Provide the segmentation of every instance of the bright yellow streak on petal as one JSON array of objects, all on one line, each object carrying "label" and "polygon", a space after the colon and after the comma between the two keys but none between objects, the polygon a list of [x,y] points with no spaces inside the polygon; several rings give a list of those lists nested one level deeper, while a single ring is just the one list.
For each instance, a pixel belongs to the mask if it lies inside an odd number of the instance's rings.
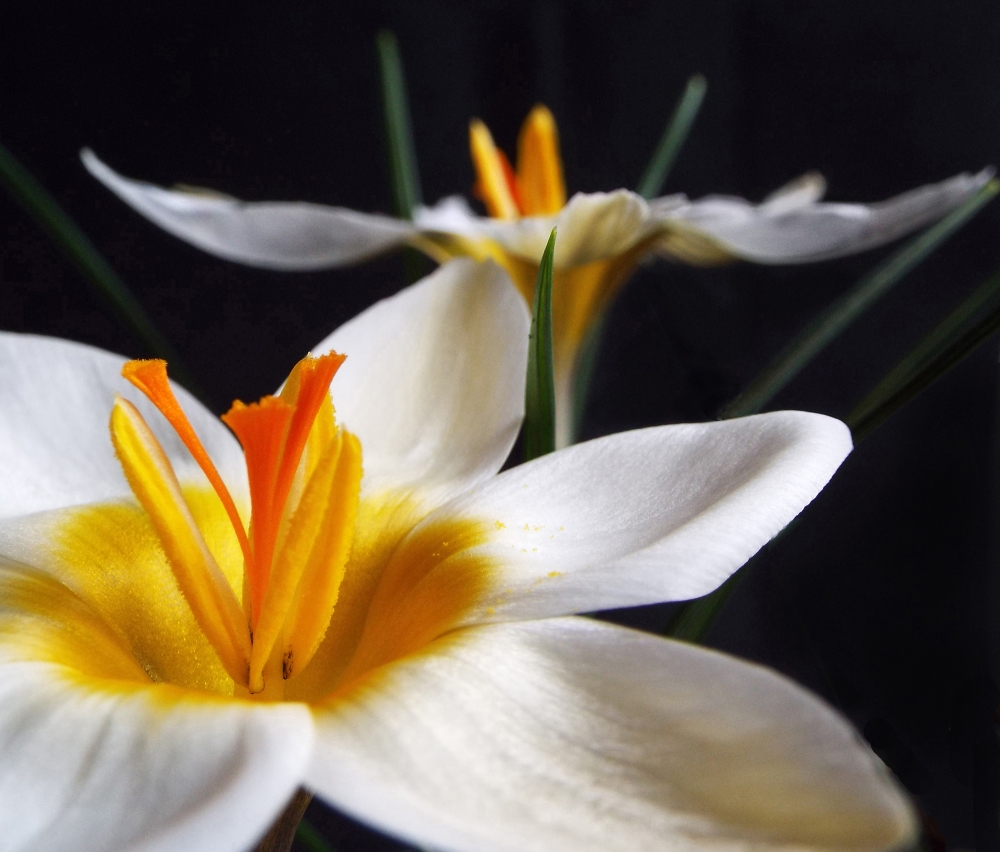
[{"label": "bright yellow streak on petal", "polygon": [[485,558],[469,552],[487,540],[493,527],[485,521],[442,516],[420,525],[401,542],[385,567],[369,610],[363,634],[345,675],[345,681],[349,681],[378,666],[416,652],[440,636],[459,626],[464,618],[482,599],[496,573],[495,566]]},{"label": "bright yellow streak on petal", "polygon": [[524,121],[518,138],[517,159],[517,183],[522,211],[525,216],[556,215],[566,204],[566,194],[556,121],[551,112],[542,104],[535,106]]},{"label": "bright yellow streak on petal", "polygon": [[423,645],[457,627],[478,606],[497,573],[491,563],[462,551],[485,540],[493,529],[492,522],[446,517],[413,531],[428,513],[419,496],[399,490],[364,496],[359,503],[355,540],[340,588],[333,618],[312,660],[286,683],[285,700],[320,702],[380,664],[419,651]]},{"label": "bright yellow streak on petal", "polygon": [[228,674],[238,683],[246,683],[251,649],[249,632],[241,606],[202,537],[169,461],[152,433],[134,406],[120,398],[116,402],[111,415],[111,434],[116,453],[134,494],[148,514],[179,585],[201,629],[217,653]]},{"label": "bright yellow streak on petal", "polygon": [[284,678],[290,678],[309,663],[323,639],[338,601],[340,587],[344,577],[356,530],[362,471],[362,452],[360,442],[352,433],[343,432],[339,457],[328,493],[325,511],[316,529],[315,540],[304,569],[287,618],[288,627],[282,660]]},{"label": "bright yellow streak on petal", "polygon": [[477,178],[475,192],[485,205],[490,217],[504,219],[517,219],[520,215],[520,211],[510,187],[510,169],[501,152],[496,148],[490,131],[480,119],[473,119],[469,126],[470,151]]}]

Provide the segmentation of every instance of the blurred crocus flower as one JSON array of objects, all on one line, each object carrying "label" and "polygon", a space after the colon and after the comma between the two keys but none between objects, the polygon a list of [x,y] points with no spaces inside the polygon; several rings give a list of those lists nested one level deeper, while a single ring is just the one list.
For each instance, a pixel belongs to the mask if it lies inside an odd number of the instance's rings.
[{"label": "blurred crocus flower", "polygon": [[716,587],[814,498],[851,448],[845,425],[818,414],[782,412],[717,423],[660,427],[593,440],[499,474],[522,420],[528,317],[522,301],[496,265],[457,260],[341,327],[293,370],[280,393],[249,406],[235,403],[221,422],[167,379],[164,362],[133,362],[74,342],[0,334],[0,850],[239,852],[252,845],[300,785],[382,829],[430,848],[452,850],[580,850],[705,849],[881,850],[911,841],[915,824],[908,801],[843,719],[788,679],[725,655],[571,614],[697,596]]},{"label": "blurred crocus flower", "polygon": [[537,105],[525,120],[518,139],[516,171],[495,144],[486,126],[477,119],[470,124],[470,146],[477,177],[475,193],[484,203],[488,216],[477,216],[462,197],[448,197],[433,207],[418,207],[412,221],[303,202],[246,202],[208,191],[173,191],[121,177],[86,149],[82,160],[91,173],[136,210],[171,233],[219,257],[259,267],[283,270],[314,270],[358,262],[402,245],[414,246],[439,262],[458,256],[494,259],[507,270],[530,305],[540,257],[552,227],[558,227],[553,294],[553,328],[559,445],[569,442],[574,378],[581,347],[587,333],[640,261],[656,254],[694,265],[715,265],[739,259],[768,264],[806,263],[858,252],[887,243],[934,221],[976,193],[991,177],[990,169],[923,187],[875,204],[820,203],[826,184],[820,175],[811,173],[771,194],[761,205],[729,196],[710,196],[693,202],[680,193],[648,201],[633,192],[577,193],[567,202],[556,125],[549,109]]}]

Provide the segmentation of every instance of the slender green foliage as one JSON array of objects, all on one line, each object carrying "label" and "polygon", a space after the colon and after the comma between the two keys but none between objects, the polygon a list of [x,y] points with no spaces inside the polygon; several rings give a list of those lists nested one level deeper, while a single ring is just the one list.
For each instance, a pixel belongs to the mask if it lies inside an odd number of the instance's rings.
[{"label": "slender green foliage", "polygon": [[[962,206],[912,240],[859,282],[805,329],[721,414],[722,419],[758,412],[830,342],[915,266],[939,246],[997,194],[1000,184],[994,179]],[[985,284],[943,322],[854,409],[847,419],[856,443],[894,412],[954,365],[1000,327],[1000,307],[996,307],[983,319],[962,333],[969,319],[985,307],[1000,302],[1000,277],[996,277]],[[711,594],[684,604],[667,628],[667,635],[693,642],[701,642],[746,570],[742,568]]]},{"label": "slender green foliage", "polygon": [[956,365],[1000,329],[1000,273],[996,273],[976,290],[937,326],[870,392],[861,400],[847,416],[846,420],[856,443],[864,438],[904,405]]},{"label": "slender green foliage", "polygon": [[151,354],[170,362],[172,375],[189,390],[201,396],[195,382],[183,366],[174,348],[155,326],[133,294],[80,228],[47,191],[14,156],[7,148],[0,144],[0,181],[10,194],[34,219],[73,263],[100,297],[109,304],[117,316]]},{"label": "slender green foliage", "polygon": [[401,218],[412,219],[414,210],[421,202],[421,193],[404,72],[396,37],[391,31],[383,30],[376,36],[376,47],[380,74],[385,136],[392,192],[396,212]]},{"label": "slender green foliage", "polygon": [[707,79],[699,73],[688,79],[685,90],[674,111],[665,129],[652,158],[636,189],[637,193],[648,200],[658,196],[688,135],[699,112],[707,90]]},{"label": "slender green foliage", "polygon": [[525,405],[525,417],[523,429],[524,460],[529,461],[555,450],[555,395],[552,326],[552,296],[553,262],[557,230],[553,228],[540,263],[533,304],[528,354]]},{"label": "slender green foliage", "polygon": [[757,413],[830,343],[883,296],[909,272],[942,244],[995,196],[1000,188],[1000,182],[992,180],[974,196],[941,220],[911,240],[858,282],[803,329],[765,369],[755,378],[741,394],[724,408],[720,415],[723,419]]}]

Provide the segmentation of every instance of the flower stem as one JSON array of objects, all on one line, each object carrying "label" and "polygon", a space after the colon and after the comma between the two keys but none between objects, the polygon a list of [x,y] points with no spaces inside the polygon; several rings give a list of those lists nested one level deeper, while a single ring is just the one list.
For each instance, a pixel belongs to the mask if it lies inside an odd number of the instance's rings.
[{"label": "flower stem", "polygon": [[312,798],[311,794],[300,788],[294,795],[284,810],[255,848],[254,852],[289,852],[296,835],[296,831],[307,807]]}]

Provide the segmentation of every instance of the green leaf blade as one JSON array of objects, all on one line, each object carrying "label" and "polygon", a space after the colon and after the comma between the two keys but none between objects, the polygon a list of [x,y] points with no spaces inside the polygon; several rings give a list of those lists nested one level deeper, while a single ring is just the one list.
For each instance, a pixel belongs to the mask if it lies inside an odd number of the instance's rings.
[{"label": "green leaf blade", "polygon": [[404,71],[396,37],[392,32],[383,29],[376,37],[376,47],[380,76],[383,114],[389,170],[395,211],[401,218],[412,219],[416,208],[422,201],[419,177]]},{"label": "green leaf blade", "polygon": [[636,189],[637,193],[648,201],[659,194],[696,119],[707,91],[707,80],[702,74],[694,74],[688,81],[684,91],[663,133],[651,160]]},{"label": "green leaf blade", "polygon": [[97,294],[109,304],[125,327],[144,345],[150,354],[168,361],[174,377],[189,390],[205,400],[197,384],[184,367],[175,349],[159,331],[133,294],[80,228],[51,195],[31,174],[6,147],[0,144],[0,183],[60,248],[82,274]]},{"label": "green leaf blade", "polygon": [[992,180],[974,196],[925,231],[913,238],[872,271],[863,277],[848,291],[805,327],[747,387],[744,391],[723,409],[719,418],[724,419],[757,413],[803,370],[807,365],[848,327],[894,287],[908,273],[946,241],[1000,191],[1000,182]]},{"label": "green leaf blade", "polygon": [[1000,271],[978,288],[940,323],[906,356],[855,406],[845,419],[856,443],[866,437],[893,414],[944,375],[1000,329]]},{"label": "green leaf blade", "polygon": [[529,342],[525,400],[525,417],[523,429],[524,460],[528,461],[554,451],[555,447],[555,394],[552,325],[552,289],[554,253],[557,229],[553,229],[540,262],[533,304]]}]

